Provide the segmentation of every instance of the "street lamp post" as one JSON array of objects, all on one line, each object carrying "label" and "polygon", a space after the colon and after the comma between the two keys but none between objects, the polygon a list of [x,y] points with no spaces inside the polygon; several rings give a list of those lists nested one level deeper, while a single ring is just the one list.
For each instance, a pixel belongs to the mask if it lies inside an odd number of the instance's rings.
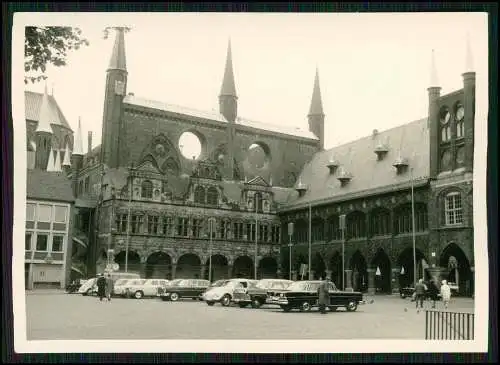
[{"label": "street lamp post", "polygon": [[345,234],[346,216],[345,214],[341,214],[339,218],[339,224],[341,231],[342,251],[342,290],[345,290]]},{"label": "street lamp post", "polygon": [[209,270],[208,279],[211,284],[212,281],[212,243],[213,231],[213,227],[215,223],[215,218],[211,217],[208,219],[209,227],[209,235],[210,233],[209,242]]},{"label": "street lamp post", "polygon": [[255,216],[255,241],[254,246],[255,244],[254,251],[254,279],[257,280],[257,274],[258,268],[257,264],[258,250],[258,209],[257,198],[258,196],[256,192],[254,196]]},{"label": "street lamp post", "polygon": [[288,243],[289,251],[289,280],[292,280],[292,239],[294,227],[294,223],[293,222],[289,222],[288,224],[288,228],[289,244]]},{"label": "street lamp post", "polygon": [[417,272],[416,251],[416,246],[415,225],[415,216],[414,195],[414,189],[413,172],[413,168],[410,168],[410,174],[411,194],[411,198],[412,220],[412,233],[413,255],[413,264],[414,288],[416,287],[417,277]]}]

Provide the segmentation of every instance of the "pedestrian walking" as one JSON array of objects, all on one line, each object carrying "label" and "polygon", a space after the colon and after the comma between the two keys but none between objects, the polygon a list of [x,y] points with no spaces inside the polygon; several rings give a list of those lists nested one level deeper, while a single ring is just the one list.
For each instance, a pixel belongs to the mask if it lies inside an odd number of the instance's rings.
[{"label": "pedestrian walking", "polygon": [[432,308],[436,308],[436,301],[440,300],[439,299],[438,297],[439,291],[437,281],[437,279],[434,279],[430,281],[429,286],[429,297],[432,302]]},{"label": "pedestrian walking", "polygon": [[417,312],[419,312],[419,304],[420,302],[420,307],[422,310],[423,306],[423,301],[424,301],[427,289],[426,285],[424,284],[423,279],[419,279],[419,280],[415,287],[415,300],[416,304]]},{"label": "pedestrian walking", "polygon": [[105,292],[106,296],[109,302],[111,300],[111,296],[113,292],[114,286],[114,282],[112,278],[110,273],[108,273],[106,277]]},{"label": "pedestrian walking", "polygon": [[442,299],[443,300],[444,308],[447,309],[451,298],[451,289],[446,280],[443,280],[442,283],[440,290]]},{"label": "pedestrian walking", "polygon": [[105,277],[101,274],[100,274],[97,279],[96,283],[97,287],[97,292],[100,302],[104,298],[105,294],[106,281]]},{"label": "pedestrian walking", "polygon": [[327,313],[326,308],[329,304],[329,289],[328,278],[327,280],[321,281],[321,282],[318,288],[318,301],[320,313],[325,314]]}]

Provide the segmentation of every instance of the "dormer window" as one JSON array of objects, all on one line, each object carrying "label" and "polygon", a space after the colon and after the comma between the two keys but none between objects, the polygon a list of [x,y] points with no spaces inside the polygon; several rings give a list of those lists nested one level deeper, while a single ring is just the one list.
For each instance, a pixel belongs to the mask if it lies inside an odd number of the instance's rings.
[{"label": "dormer window", "polygon": [[304,196],[306,191],[307,191],[307,186],[301,182],[301,180],[299,177],[299,181],[295,189],[299,194],[299,198],[300,197]]},{"label": "dormer window", "polygon": [[407,159],[400,156],[398,156],[398,158],[394,161],[393,165],[396,169],[398,175],[405,172],[406,171],[408,167],[408,163]]},{"label": "dormer window", "polygon": [[377,158],[379,161],[383,159],[388,152],[389,151],[388,147],[384,144],[383,143],[379,143],[375,148],[374,152],[377,154]]},{"label": "dormer window", "polygon": [[342,187],[348,184],[352,178],[352,175],[343,168],[342,168],[337,178],[340,182]]},{"label": "dormer window", "polygon": [[327,165],[328,169],[329,167],[330,174],[334,174],[336,171],[339,165],[339,161],[334,158],[334,156],[332,156],[328,162]]}]

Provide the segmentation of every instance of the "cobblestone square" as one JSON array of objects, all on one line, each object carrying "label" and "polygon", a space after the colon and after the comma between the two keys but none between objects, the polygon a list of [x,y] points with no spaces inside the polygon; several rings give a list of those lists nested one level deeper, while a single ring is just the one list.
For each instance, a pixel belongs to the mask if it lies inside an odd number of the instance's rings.
[{"label": "cobblestone square", "polygon": [[[27,339],[32,340],[157,339],[239,339],[291,339],[295,340],[310,339],[423,339],[425,335],[425,312],[416,313],[415,304],[406,299],[401,299],[397,296],[382,296],[366,297],[367,304],[359,306],[357,312],[346,312],[342,309],[323,316],[315,310],[308,313],[292,312],[286,313],[275,307],[264,307],[260,309],[215,306],[209,307],[203,301],[183,300],[176,302],[164,302],[155,298],[142,300],[115,298],[110,302],[100,302],[97,298],[47,292],[35,292],[26,294],[27,316]],[[450,305],[449,311],[474,312],[474,303],[473,299],[455,298]]]}]

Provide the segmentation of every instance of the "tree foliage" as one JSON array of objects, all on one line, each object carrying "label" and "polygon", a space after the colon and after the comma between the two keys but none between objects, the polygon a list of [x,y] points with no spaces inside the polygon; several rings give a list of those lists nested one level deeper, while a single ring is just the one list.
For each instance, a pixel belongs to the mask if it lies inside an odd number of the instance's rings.
[{"label": "tree foliage", "polygon": [[69,50],[77,50],[82,46],[88,46],[90,42],[82,36],[82,31],[78,28],[54,26],[41,27],[27,26],[25,30],[25,83],[31,82],[33,83],[38,82],[47,78],[45,75],[47,65],[51,64],[56,67],[65,66]]}]

